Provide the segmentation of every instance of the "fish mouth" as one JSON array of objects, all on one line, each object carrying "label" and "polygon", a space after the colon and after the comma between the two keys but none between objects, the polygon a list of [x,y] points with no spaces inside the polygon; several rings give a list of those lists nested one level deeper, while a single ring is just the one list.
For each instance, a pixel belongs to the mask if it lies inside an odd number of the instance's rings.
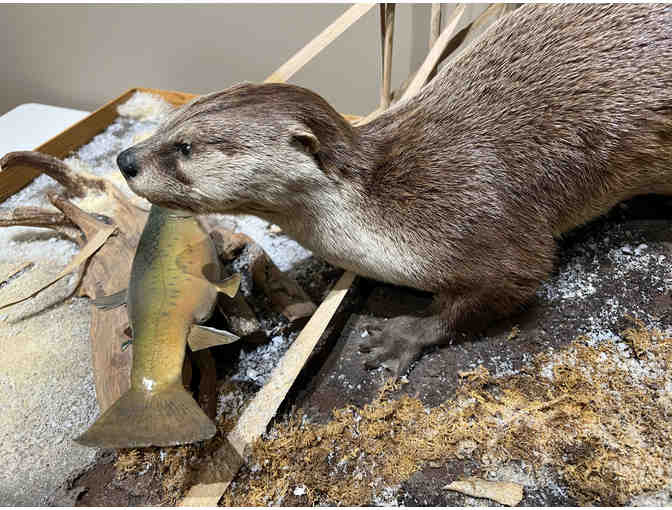
[{"label": "fish mouth", "polygon": [[152,202],[161,207],[175,211],[177,213],[182,212],[186,212],[190,214],[196,214],[196,211],[191,207],[189,205],[182,202],[171,200],[156,200]]}]

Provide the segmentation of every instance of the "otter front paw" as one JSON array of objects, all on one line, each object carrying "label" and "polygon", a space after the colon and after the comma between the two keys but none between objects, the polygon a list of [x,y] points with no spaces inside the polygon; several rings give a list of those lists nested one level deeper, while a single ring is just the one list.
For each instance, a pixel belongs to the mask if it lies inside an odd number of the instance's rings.
[{"label": "otter front paw", "polygon": [[396,376],[403,375],[409,368],[412,362],[416,360],[422,352],[423,348],[437,342],[428,331],[426,319],[402,316],[389,320],[382,332],[367,339],[360,346],[360,352],[369,354],[363,364],[369,369],[381,366],[389,370]]}]

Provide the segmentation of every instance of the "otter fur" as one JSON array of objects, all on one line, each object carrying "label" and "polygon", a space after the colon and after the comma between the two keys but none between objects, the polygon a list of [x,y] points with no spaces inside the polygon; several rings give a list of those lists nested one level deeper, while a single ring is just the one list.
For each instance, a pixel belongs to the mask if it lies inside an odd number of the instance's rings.
[{"label": "otter fur", "polygon": [[121,153],[117,162],[133,190],[158,205],[203,213],[253,214],[281,226],[284,232],[330,263],[368,277],[436,293],[435,304],[419,316],[391,318],[383,332],[362,349],[370,353],[368,365],[384,365],[398,373],[404,372],[425,346],[452,339],[455,334],[484,326],[492,319],[512,313],[529,300],[552,269],[557,236],[604,213],[620,201],[645,193],[672,194],[672,5],[525,5],[495,24],[457,60],[446,66],[418,93],[362,127],[352,127],[322,97],[301,87],[281,84],[243,84],[195,99],[166,120],[153,137]]}]

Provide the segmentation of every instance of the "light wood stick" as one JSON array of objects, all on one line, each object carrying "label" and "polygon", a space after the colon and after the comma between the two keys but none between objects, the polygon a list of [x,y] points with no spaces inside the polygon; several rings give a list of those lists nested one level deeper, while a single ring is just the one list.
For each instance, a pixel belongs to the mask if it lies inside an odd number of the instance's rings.
[{"label": "light wood stick", "polygon": [[377,4],[355,4],[292,57],[265,80],[266,83],[281,83],[286,81],[292,76],[314,57],[325,48],[353,24],[365,14],[373,8]]},{"label": "light wood stick", "polygon": [[402,97],[402,101],[414,96],[426,83],[431,72],[436,66],[445,46],[450,42],[461,19],[465,11],[465,4],[459,4],[451,14],[446,26],[439,37]]},{"label": "light wood stick", "polygon": [[[492,4],[484,11],[468,26],[467,31],[461,43],[455,50],[454,54],[449,57],[451,62],[456,60],[498,20],[507,14],[512,10],[510,4]],[[449,56],[444,54],[441,58],[440,62]]]},{"label": "light wood stick", "polygon": [[[441,29],[441,4],[440,3],[431,5],[430,29],[428,50],[430,51],[435,44],[440,35]],[[432,79],[436,73],[436,66],[430,73],[428,80]]]},{"label": "light wood stick", "polygon": [[380,105],[383,110],[390,106],[391,98],[391,76],[392,56],[393,38],[395,14],[395,10],[396,4],[381,4],[381,13],[384,12],[384,20],[382,28],[382,34],[383,72],[383,76],[381,94],[381,101]]},{"label": "light wood stick", "polygon": [[236,425],[227,438],[237,455],[227,455],[227,469],[223,469],[225,475],[214,483],[203,483],[193,486],[179,506],[215,506],[240,466],[247,450],[263,433],[287,394],[352,284],[355,274],[346,271],[337,282],[272,372],[269,380],[255,396],[240,417]]},{"label": "light wood stick", "polygon": [[441,30],[441,3],[436,3],[431,5],[430,32],[428,50],[431,50],[434,45],[439,37]]}]

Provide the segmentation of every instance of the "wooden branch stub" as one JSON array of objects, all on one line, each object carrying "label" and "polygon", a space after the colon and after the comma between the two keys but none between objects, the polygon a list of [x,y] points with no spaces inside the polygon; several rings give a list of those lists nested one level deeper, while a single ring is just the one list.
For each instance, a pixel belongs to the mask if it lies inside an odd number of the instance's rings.
[{"label": "wooden branch stub", "polygon": [[254,343],[260,343],[265,342],[267,338],[254,312],[240,291],[235,297],[231,298],[223,294],[219,294],[217,303],[221,313],[226,319],[229,331],[240,337],[246,341],[250,341]]},{"label": "wooden branch stub", "polygon": [[219,258],[224,262],[228,262],[235,259],[247,245],[254,242],[250,237],[242,233],[235,233],[231,230],[219,227],[214,227],[209,233],[216,247]]},{"label": "wooden branch stub", "polygon": [[74,226],[70,220],[65,215],[60,212],[55,212],[38,207],[28,206],[23,207],[18,207],[14,209],[0,208],[0,227],[17,226],[52,228],[56,226]]},{"label": "wooden branch stub", "polygon": [[281,271],[277,267],[266,254],[262,248],[255,244],[249,244],[247,249],[250,261],[249,267],[254,283],[265,295],[269,297],[274,310],[282,314],[291,322],[311,316],[315,312],[316,307],[307,294],[296,281]]}]

